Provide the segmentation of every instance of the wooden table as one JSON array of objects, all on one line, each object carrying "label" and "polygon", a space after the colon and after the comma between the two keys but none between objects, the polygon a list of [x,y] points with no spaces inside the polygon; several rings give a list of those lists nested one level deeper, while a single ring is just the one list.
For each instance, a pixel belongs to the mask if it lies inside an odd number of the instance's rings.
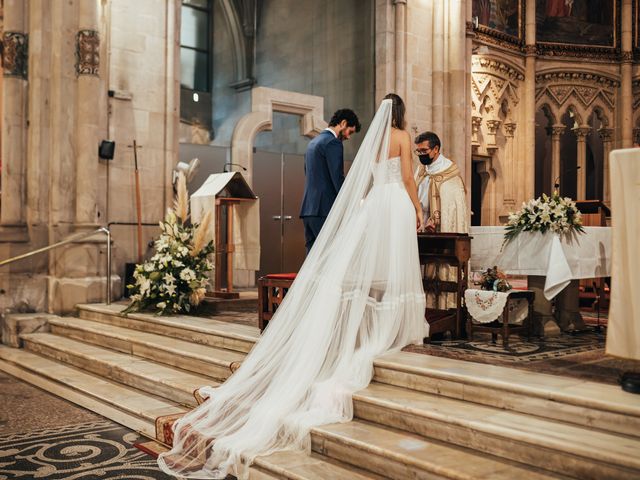
[{"label": "wooden table", "polygon": [[[454,339],[461,337],[464,318],[463,305],[464,292],[468,283],[468,263],[471,252],[471,238],[468,234],[452,233],[418,233],[418,240],[419,255],[425,293],[433,293],[438,304],[441,294],[450,293],[455,294],[455,307],[447,308],[427,308],[425,314],[426,319],[430,327],[430,336],[439,333],[449,331]],[[456,268],[455,278],[449,279],[442,279],[438,273],[439,267],[446,265]]]}]

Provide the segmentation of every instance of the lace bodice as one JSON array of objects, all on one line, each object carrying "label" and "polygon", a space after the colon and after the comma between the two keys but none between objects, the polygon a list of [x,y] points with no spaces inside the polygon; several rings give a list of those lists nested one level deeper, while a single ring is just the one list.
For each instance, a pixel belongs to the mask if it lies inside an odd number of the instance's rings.
[{"label": "lace bodice", "polygon": [[401,165],[401,161],[400,157],[393,157],[385,161],[380,162],[375,166],[374,177],[374,184],[381,184],[398,183],[402,182]]}]

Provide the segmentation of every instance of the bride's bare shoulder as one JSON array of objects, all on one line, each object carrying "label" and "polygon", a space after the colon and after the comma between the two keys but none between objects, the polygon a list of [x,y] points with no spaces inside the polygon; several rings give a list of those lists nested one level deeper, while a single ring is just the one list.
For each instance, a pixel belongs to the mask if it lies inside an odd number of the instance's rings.
[{"label": "bride's bare shoulder", "polygon": [[410,135],[408,131],[400,129],[395,128],[391,128],[391,138],[400,141],[405,140],[409,138],[410,140]]}]

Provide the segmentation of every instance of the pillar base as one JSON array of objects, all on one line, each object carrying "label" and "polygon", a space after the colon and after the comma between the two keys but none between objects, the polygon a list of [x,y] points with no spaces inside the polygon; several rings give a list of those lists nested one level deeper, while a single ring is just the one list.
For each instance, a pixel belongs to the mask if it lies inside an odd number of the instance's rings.
[{"label": "pillar base", "polygon": [[546,277],[542,276],[528,276],[528,289],[535,292],[534,311],[532,334],[536,336],[551,337],[560,335],[561,331],[553,314],[553,310],[551,302],[544,297],[544,288]]},{"label": "pillar base", "polygon": [[582,331],[588,329],[581,315],[579,309],[579,280],[572,280],[568,286],[557,295],[556,300],[556,306],[555,317],[562,331],[569,332]]},{"label": "pillar base", "polygon": [[[73,313],[77,304],[84,303],[106,302],[106,289],[107,281],[106,277],[62,278],[50,277],[48,281],[48,309],[49,313],[63,314],[68,313]],[[121,281],[119,275],[111,275],[111,281],[112,301],[119,296]]]}]

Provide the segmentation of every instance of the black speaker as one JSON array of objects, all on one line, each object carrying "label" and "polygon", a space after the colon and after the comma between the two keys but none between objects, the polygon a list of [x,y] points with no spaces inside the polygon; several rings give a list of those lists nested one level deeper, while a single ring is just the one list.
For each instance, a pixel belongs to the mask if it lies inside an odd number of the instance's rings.
[{"label": "black speaker", "polygon": [[115,141],[102,140],[99,146],[98,154],[100,159],[110,160],[114,158],[115,145]]}]

